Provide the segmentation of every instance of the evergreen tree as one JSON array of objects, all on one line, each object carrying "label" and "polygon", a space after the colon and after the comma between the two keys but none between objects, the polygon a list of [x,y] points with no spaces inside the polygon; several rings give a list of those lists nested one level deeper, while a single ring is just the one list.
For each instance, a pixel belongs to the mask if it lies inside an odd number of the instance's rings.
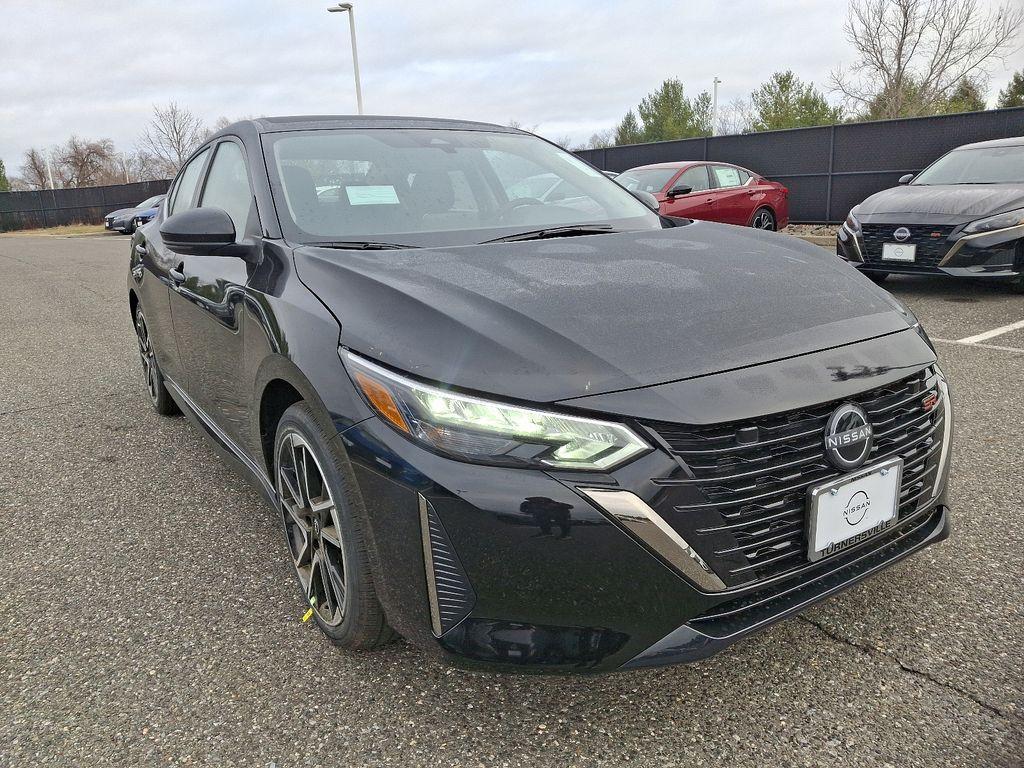
[{"label": "evergreen tree", "polygon": [[636,144],[642,141],[643,137],[641,129],[633,110],[629,110],[615,130],[614,139],[614,145]]},{"label": "evergreen tree", "polygon": [[10,183],[6,175],[5,166],[3,160],[0,158],[0,192],[7,192],[11,190]]},{"label": "evergreen tree", "polygon": [[772,77],[750,95],[754,113],[752,127],[753,131],[762,131],[835,124],[842,119],[842,109],[829,104],[824,95],[814,87],[813,83],[803,83],[791,70],[773,73]]},{"label": "evergreen tree", "polygon": [[999,108],[1018,107],[1024,106],[1024,70],[1015,73],[1005,89],[1002,89],[999,94],[996,106]]}]

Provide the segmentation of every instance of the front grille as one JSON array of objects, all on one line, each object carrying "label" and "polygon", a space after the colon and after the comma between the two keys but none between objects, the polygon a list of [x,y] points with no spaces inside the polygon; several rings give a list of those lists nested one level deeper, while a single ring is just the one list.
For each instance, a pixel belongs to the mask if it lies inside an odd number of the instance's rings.
[{"label": "front grille", "polygon": [[874,429],[874,443],[866,465],[899,455],[904,462],[898,519],[905,519],[930,500],[942,434],[942,405],[924,410],[925,394],[938,391],[936,377],[930,368],[895,383],[847,398],[807,408],[744,421],[705,426],[648,423],[693,475],[655,479],[665,489],[661,506],[683,535],[729,586],[770,578],[807,564],[805,525],[808,488],[846,474],[832,466],[825,457],[823,435],[829,416],[842,402],[856,402],[866,411]]},{"label": "front grille", "polygon": [[882,261],[882,247],[884,243],[898,243],[892,233],[901,225],[887,224],[862,224],[863,236],[862,251],[865,263],[875,265],[883,264],[902,269],[934,269],[941,261],[952,245],[946,240],[954,228],[950,226],[907,226],[912,235],[901,244],[916,245],[915,262]]}]

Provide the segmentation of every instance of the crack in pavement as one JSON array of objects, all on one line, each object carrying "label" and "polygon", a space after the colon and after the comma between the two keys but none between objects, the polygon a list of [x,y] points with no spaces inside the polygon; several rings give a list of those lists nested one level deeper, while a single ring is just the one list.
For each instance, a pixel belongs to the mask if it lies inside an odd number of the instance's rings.
[{"label": "crack in pavement", "polygon": [[1024,720],[1020,714],[1010,709],[1004,709],[997,705],[991,704],[980,697],[956,685],[939,679],[932,674],[928,672],[909,665],[898,657],[870,644],[854,641],[828,628],[822,624],[803,615],[796,617],[816,628],[831,639],[854,648],[873,658],[880,656],[896,663],[903,671],[926,680],[936,685],[968,699],[985,711],[996,716],[1006,719]]},{"label": "crack in pavement", "polygon": [[58,407],[70,404],[75,401],[71,400],[62,401],[36,406],[27,407],[4,411],[0,411],[0,417],[14,415],[41,410]]}]

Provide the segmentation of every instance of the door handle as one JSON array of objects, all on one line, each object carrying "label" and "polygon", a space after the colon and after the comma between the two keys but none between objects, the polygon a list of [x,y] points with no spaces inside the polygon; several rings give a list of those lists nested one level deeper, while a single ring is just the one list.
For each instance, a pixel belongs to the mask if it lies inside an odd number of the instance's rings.
[{"label": "door handle", "polygon": [[177,266],[177,267],[170,269],[168,273],[172,281],[177,285],[181,283],[185,280],[185,276],[182,270],[183,270],[183,263]]}]

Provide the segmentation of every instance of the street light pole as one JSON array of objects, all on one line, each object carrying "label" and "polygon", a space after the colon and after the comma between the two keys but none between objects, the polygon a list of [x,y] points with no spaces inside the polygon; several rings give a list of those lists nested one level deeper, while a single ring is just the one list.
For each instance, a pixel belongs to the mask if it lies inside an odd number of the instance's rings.
[{"label": "street light pole", "polygon": [[712,116],[711,135],[713,136],[716,131],[717,112],[718,104],[718,86],[723,82],[715,75],[713,82],[713,101]]},{"label": "street light pole", "polygon": [[330,12],[347,12],[349,16],[349,21],[355,84],[358,114],[363,115],[363,106],[357,50],[355,25],[354,18],[354,11],[352,3],[339,3],[338,5],[327,9]]}]

